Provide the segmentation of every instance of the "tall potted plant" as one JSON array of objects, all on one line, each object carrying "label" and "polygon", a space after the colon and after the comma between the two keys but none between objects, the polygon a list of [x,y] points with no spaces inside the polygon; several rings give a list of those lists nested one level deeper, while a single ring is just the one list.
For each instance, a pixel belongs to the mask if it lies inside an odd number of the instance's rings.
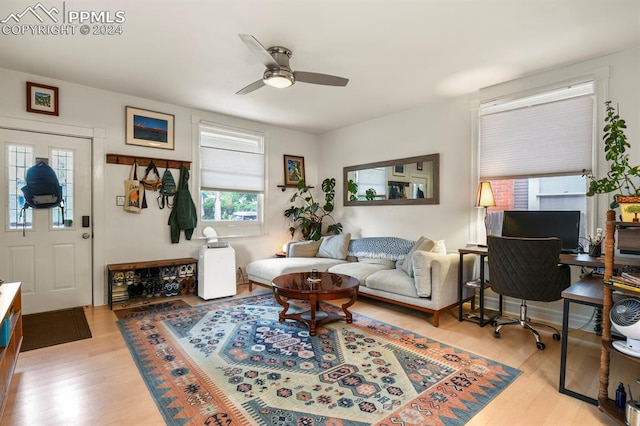
[{"label": "tall potted plant", "polygon": [[323,233],[323,225],[327,220],[326,234],[340,234],[343,229],[343,225],[335,220],[332,215],[335,208],[334,202],[335,196],[335,188],[336,182],[335,178],[327,178],[323,180],[321,187],[324,194],[324,205],[317,201],[303,179],[298,182],[297,190],[289,201],[294,204],[284,211],[284,216],[290,219],[291,223],[289,230],[293,238],[298,230],[304,239],[311,240],[319,240]]},{"label": "tall potted plant", "polygon": [[631,205],[640,205],[640,166],[630,164],[628,150],[630,145],[624,132],[627,127],[624,119],[620,118],[617,109],[611,106],[611,101],[605,102],[606,112],[604,131],[604,146],[605,158],[610,164],[610,169],[604,177],[598,179],[594,175],[583,170],[583,176],[586,176],[589,182],[589,186],[586,196],[617,192],[609,207],[613,209],[619,206],[623,221],[632,221],[635,215],[636,208],[632,207],[628,210]]}]

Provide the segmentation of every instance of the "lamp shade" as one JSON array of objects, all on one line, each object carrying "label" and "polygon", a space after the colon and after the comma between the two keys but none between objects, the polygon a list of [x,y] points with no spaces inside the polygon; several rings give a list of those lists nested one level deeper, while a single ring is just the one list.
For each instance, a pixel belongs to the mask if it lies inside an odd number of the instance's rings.
[{"label": "lamp shade", "polygon": [[477,207],[490,207],[496,205],[492,189],[490,182],[486,181],[481,181],[478,185],[476,203]]}]

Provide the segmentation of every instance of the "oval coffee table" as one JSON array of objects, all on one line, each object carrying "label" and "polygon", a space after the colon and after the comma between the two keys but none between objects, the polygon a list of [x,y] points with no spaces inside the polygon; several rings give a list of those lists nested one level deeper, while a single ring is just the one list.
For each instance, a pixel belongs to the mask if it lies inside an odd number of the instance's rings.
[{"label": "oval coffee table", "polygon": [[[345,319],[347,323],[352,323],[352,315],[347,309],[357,301],[359,282],[356,278],[347,275],[324,272],[320,272],[318,280],[311,282],[309,279],[311,272],[301,272],[282,275],[272,279],[273,289],[275,299],[284,308],[279,314],[279,321],[284,322],[287,318],[303,322],[309,326],[311,336],[315,336],[319,326],[327,323]],[[343,298],[349,299],[342,307],[344,316],[335,313],[321,311],[319,305],[320,301],[334,300]],[[287,314],[289,307],[288,299],[309,301],[310,309],[306,312]]]}]

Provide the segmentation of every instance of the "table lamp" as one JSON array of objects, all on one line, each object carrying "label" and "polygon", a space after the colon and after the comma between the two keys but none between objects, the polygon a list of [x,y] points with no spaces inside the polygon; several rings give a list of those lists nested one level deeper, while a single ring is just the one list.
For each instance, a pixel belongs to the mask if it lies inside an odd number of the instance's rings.
[{"label": "table lamp", "polygon": [[485,211],[484,220],[485,228],[485,232],[487,236],[488,234],[487,211],[488,207],[496,205],[491,185],[489,181],[481,181],[478,185],[476,203],[476,207],[484,207]]}]

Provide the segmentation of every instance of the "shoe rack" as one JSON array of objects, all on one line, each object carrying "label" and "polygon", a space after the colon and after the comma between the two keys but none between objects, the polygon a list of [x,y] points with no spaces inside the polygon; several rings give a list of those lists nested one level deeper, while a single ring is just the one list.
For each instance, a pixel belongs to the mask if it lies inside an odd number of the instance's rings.
[{"label": "shoe rack", "polygon": [[113,309],[113,303],[122,303],[126,305],[146,299],[163,298],[188,294],[197,294],[197,259],[193,258],[172,259],[112,264],[107,265],[108,279],[108,299],[110,308]]}]

